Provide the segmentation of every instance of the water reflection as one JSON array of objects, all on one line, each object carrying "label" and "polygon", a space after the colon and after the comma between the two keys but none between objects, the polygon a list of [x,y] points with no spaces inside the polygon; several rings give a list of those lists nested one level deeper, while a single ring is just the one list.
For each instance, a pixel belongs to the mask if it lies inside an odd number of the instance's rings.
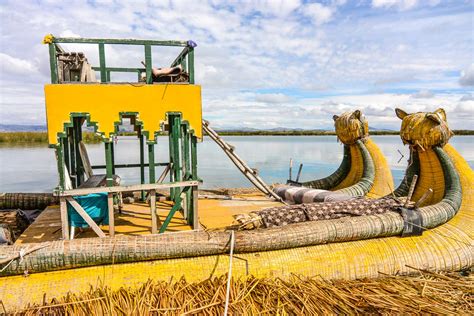
[{"label": "water reflection", "polygon": [[[294,158],[294,177],[300,162],[304,165],[301,180],[310,180],[327,176],[337,168],[342,159],[343,147],[336,140],[336,136],[229,136],[223,138],[236,147],[236,151],[250,166],[258,169],[263,179],[269,183],[286,181],[288,174],[288,166],[290,158]],[[4,146],[0,147],[0,192],[49,192],[57,183],[57,169],[53,150],[44,146]],[[204,181],[204,188],[227,187],[248,187],[252,185],[234,166],[228,158],[213,141],[207,138],[198,145],[198,174]],[[408,148],[402,144],[399,136],[372,136],[373,140],[377,143],[386,157],[393,173],[396,184],[401,181],[408,157]],[[115,149],[117,163],[139,163],[139,143],[135,137],[120,137]],[[474,167],[474,136],[458,136],[449,141],[468,161]],[[87,146],[90,158],[93,164],[105,164],[104,144],[91,144]],[[124,185],[139,183],[139,169],[118,169],[117,173],[122,177]],[[156,162],[166,162],[168,158],[168,142],[166,137],[159,137],[156,149]],[[164,168],[157,168],[157,176]],[[97,173],[103,173],[105,170],[93,170]],[[400,160],[401,156],[400,151],[405,157]]]}]

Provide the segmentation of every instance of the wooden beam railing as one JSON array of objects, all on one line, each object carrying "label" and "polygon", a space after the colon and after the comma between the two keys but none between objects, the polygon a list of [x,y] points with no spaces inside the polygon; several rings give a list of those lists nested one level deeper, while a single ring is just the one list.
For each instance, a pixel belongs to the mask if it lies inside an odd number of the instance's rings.
[{"label": "wooden beam railing", "polygon": [[[109,235],[112,238],[115,234],[114,212],[113,203],[113,194],[122,192],[145,191],[149,191],[150,199],[151,225],[152,234],[156,234],[160,225],[159,232],[162,233],[166,230],[172,216],[178,209],[182,208],[181,199],[178,199],[170,211],[166,221],[162,225],[160,222],[156,212],[156,190],[160,189],[177,188],[185,188],[198,187],[200,181],[183,181],[181,182],[144,184],[136,185],[90,188],[67,190],[54,193],[60,198],[60,207],[63,239],[69,239],[69,226],[67,204],[69,203],[94,231],[101,238],[106,237],[106,235],[81,206],[73,197],[78,196],[96,193],[108,193],[108,199]],[[195,229],[199,227],[198,223],[197,198],[193,202],[193,223],[197,223]]]}]

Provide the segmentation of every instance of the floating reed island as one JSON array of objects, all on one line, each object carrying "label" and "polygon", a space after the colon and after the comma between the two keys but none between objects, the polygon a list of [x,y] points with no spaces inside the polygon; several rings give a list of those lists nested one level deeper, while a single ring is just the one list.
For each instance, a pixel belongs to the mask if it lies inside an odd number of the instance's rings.
[{"label": "floating reed island", "polygon": [[[425,314],[466,315],[474,313],[474,278],[468,273],[439,273],[414,269],[414,275],[410,277],[381,275],[378,279],[340,280],[327,281],[319,277],[310,278],[293,275],[289,279],[273,278],[257,278],[253,277],[232,279],[230,285],[230,297],[228,310],[230,314],[247,315],[263,314],[274,315],[290,314],[333,315],[374,314],[378,315],[393,314]],[[223,275],[192,284],[183,279],[159,282],[150,280],[140,286],[132,288],[123,287],[117,290],[112,290],[106,286],[92,287],[87,292],[71,294],[54,298],[46,297],[41,304],[31,304],[15,311],[19,315],[65,315],[101,315],[105,314],[144,315],[154,314],[159,315],[222,315],[225,311],[227,276]]]},{"label": "floating reed island", "polygon": [[[60,205],[48,206],[12,245],[0,246],[0,299],[6,311],[99,313],[103,312],[208,313],[215,312],[254,313],[372,313],[415,312],[450,313],[463,312],[471,308],[472,289],[453,271],[471,271],[474,260],[474,172],[448,141],[452,135],[445,111],[407,113],[397,108],[396,114],[402,121],[400,133],[403,142],[410,147],[410,158],[404,179],[398,188],[393,188],[392,176],[383,155],[369,135],[368,121],[359,110],[334,116],[337,137],[344,145],[344,155],[340,167],[329,177],[302,183],[289,179],[287,185],[270,188],[255,169],[249,167],[237,154],[237,150],[218,135],[202,117],[201,87],[194,84],[194,42],[104,39],[58,38],[48,34],[44,41],[50,46],[51,84],[45,87],[49,146],[55,150],[59,182],[54,194]],[[199,195],[197,148],[206,132],[262,195],[245,194],[225,199]],[[105,44],[139,45],[145,53],[145,68],[108,68],[105,61]],[[139,151],[140,163],[120,164],[115,162],[114,140],[124,119],[133,125]],[[84,125],[91,126],[104,144],[105,165],[95,165],[90,161],[82,135]],[[151,46],[179,46],[184,48],[169,68],[152,68]],[[101,58],[101,67],[92,67],[83,53],[66,53],[59,43],[97,44]],[[122,185],[119,172],[122,167],[140,170],[140,185]],[[111,72],[137,72],[139,83],[110,84]],[[161,143],[156,136],[166,131],[168,162],[157,162],[155,152]],[[100,84],[96,83],[95,71],[100,71]]]}]

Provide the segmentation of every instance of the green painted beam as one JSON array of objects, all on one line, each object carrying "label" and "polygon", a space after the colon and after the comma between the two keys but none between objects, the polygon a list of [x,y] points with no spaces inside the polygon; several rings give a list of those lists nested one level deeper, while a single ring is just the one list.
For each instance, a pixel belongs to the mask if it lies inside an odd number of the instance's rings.
[{"label": "green painted beam", "polygon": [[181,191],[180,188],[175,188],[177,189],[176,193],[177,192],[176,196],[177,196],[174,206],[172,207],[165,220],[161,226],[159,232],[159,233],[163,233],[165,232],[175,213],[180,209],[181,209],[181,200],[180,195]]},{"label": "green painted beam", "polygon": [[63,149],[60,141],[56,147],[56,155],[57,165],[59,176],[59,182],[58,189],[60,190],[64,190],[65,188],[65,179],[64,166]]},{"label": "green painted beam", "polygon": [[87,38],[77,38],[57,37],[53,37],[53,43],[72,43],[95,44],[107,44],[130,45],[140,45],[163,46],[179,46],[183,47],[187,46],[187,41],[167,40],[151,40],[129,39],[109,39]]},{"label": "green painted beam", "polygon": [[50,67],[51,75],[51,82],[52,84],[56,84],[59,83],[58,74],[58,70],[56,54],[56,48],[54,43],[50,43],[49,46]]},{"label": "green painted beam", "polygon": [[149,143],[148,146],[148,151],[149,169],[149,183],[155,183],[155,160],[154,149],[154,145],[153,143]]},{"label": "green painted beam", "polygon": [[104,43],[99,43],[99,58],[101,81],[103,83],[107,82],[106,59],[105,61],[105,47]]},{"label": "green painted beam", "polygon": [[194,50],[193,48],[189,48],[188,59],[189,78],[189,82],[190,84],[194,84],[195,82],[194,61]]},{"label": "green painted beam", "polygon": [[[145,184],[145,170],[144,151],[144,136],[141,131],[141,126],[138,134],[140,145],[140,162],[138,165],[140,168],[140,182],[141,184]],[[145,201],[145,191],[141,191],[141,200],[144,201]]]},{"label": "green painted beam", "polygon": [[[109,72],[127,72],[138,73],[146,71],[146,69],[144,68],[138,68],[112,67],[105,67],[105,70]],[[101,68],[96,66],[95,66],[91,68],[96,71],[100,71]]]},{"label": "green painted beam", "polygon": [[174,67],[182,63],[183,59],[185,59],[189,51],[189,47],[185,47],[175,59],[170,66],[170,67]]},{"label": "green painted beam", "polygon": [[153,82],[152,71],[152,56],[151,47],[150,45],[146,45],[144,46],[145,52],[145,57],[146,77],[146,81],[149,85],[150,84]]},{"label": "green painted beam", "polygon": [[113,169],[112,152],[112,148],[110,140],[108,140],[103,144],[105,145],[106,171],[106,176],[107,186],[109,187],[113,186]]},{"label": "green painted beam", "polygon": [[[116,169],[125,168],[138,168],[142,166],[140,163],[134,163],[130,164],[114,164],[114,168]],[[93,169],[105,169],[106,167],[106,165],[94,165],[90,167]],[[159,163],[155,162],[154,165],[157,166],[166,166],[170,163]],[[143,163],[144,168],[145,167],[147,167],[150,165],[147,163]]]}]

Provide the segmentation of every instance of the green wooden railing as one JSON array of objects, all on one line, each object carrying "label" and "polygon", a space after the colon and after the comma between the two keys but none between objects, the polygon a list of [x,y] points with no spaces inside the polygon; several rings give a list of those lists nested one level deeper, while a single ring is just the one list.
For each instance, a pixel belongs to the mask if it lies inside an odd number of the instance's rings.
[{"label": "green wooden railing", "polygon": [[[99,53],[99,66],[91,67],[95,70],[100,72],[100,79],[101,83],[105,83],[110,82],[111,72],[123,72],[121,73],[133,72],[137,73],[139,81],[141,73],[146,72],[146,83],[152,84],[152,46],[183,47],[183,49],[169,67],[181,65],[185,71],[189,74],[189,83],[194,85],[194,47],[197,45],[192,41],[175,41],[171,40],[167,41],[128,39],[104,39],[82,38],[71,38],[51,37],[48,42],[49,46],[51,77],[51,83],[59,83],[57,61],[57,57],[58,53],[65,52],[59,44],[93,44],[98,45]],[[107,67],[105,47],[106,43],[108,45],[127,45],[142,46],[144,50],[144,54],[145,68],[121,67]]]}]

